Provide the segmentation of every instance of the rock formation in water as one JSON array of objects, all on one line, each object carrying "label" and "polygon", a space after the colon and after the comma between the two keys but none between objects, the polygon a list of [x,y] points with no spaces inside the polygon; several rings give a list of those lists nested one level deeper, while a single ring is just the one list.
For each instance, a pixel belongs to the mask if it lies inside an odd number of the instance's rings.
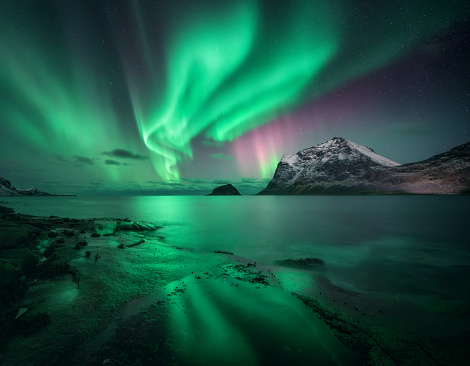
[{"label": "rock formation in water", "polygon": [[377,154],[370,148],[362,146],[339,137],[335,137],[331,140],[316,146],[302,150],[293,155],[285,154],[278,165],[273,178],[266,188],[258,194],[263,195],[282,195],[297,194],[301,195],[326,194],[461,194],[470,193],[470,142],[456,147],[446,152],[432,157],[423,161],[401,165],[383,157]]},{"label": "rock formation in water", "polygon": [[281,266],[288,267],[304,269],[316,269],[316,268],[324,266],[325,264],[324,260],[323,260],[319,258],[300,258],[298,259],[288,259],[276,260],[275,259],[274,264]]},{"label": "rock formation in water", "polygon": [[11,185],[11,182],[5,179],[0,177],[0,196],[50,196],[50,194],[48,193],[39,191],[36,187],[34,187],[27,189],[18,189]]},{"label": "rock formation in water", "polygon": [[241,195],[237,189],[231,184],[225,184],[227,185],[220,186],[214,189],[211,194],[207,195],[209,196],[222,195]]}]

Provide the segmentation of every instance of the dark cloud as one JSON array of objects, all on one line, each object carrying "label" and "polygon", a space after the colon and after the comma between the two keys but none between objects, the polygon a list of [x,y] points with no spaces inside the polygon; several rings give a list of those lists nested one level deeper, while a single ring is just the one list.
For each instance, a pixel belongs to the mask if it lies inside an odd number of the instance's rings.
[{"label": "dark cloud", "polygon": [[81,163],[85,164],[92,165],[94,164],[92,160],[92,159],[85,157],[77,156],[73,156],[73,159],[74,157],[76,163]]},{"label": "dark cloud", "polygon": [[189,178],[184,177],[180,178],[182,182],[196,183],[210,183],[212,182],[203,179],[193,178]]},{"label": "dark cloud", "polygon": [[63,162],[67,162],[70,160],[65,159],[63,156],[56,154],[54,154],[54,157],[58,160]]},{"label": "dark cloud", "polygon": [[115,160],[110,159],[106,159],[105,162],[106,165],[117,165],[117,166],[121,165],[121,163]]},{"label": "dark cloud", "polygon": [[224,142],[222,141],[218,141],[204,140],[200,143],[204,146],[209,147],[220,147],[224,146]]},{"label": "dark cloud", "polygon": [[242,183],[249,184],[266,184],[270,182],[271,180],[271,178],[266,178],[262,179],[258,178],[241,178],[240,182]]},{"label": "dark cloud", "polygon": [[110,156],[116,158],[128,159],[141,160],[145,160],[150,158],[148,156],[144,156],[136,153],[133,153],[127,150],[121,149],[113,149],[115,150],[101,153],[104,155]]},{"label": "dark cloud", "polygon": [[242,177],[241,182],[246,183],[259,183],[259,179],[253,178],[243,178]]},{"label": "dark cloud", "polygon": [[216,153],[214,154],[209,154],[210,157],[217,160],[218,159],[223,159],[230,160],[233,158],[230,156],[228,156],[222,153]]},{"label": "dark cloud", "polygon": [[216,179],[218,180],[213,180],[212,183],[217,184],[231,184],[232,182],[228,180],[222,180]]}]

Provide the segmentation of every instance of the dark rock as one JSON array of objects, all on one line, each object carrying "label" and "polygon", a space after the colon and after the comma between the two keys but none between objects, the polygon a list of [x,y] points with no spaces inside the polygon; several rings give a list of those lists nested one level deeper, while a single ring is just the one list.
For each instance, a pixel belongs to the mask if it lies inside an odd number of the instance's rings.
[{"label": "dark rock", "polygon": [[74,249],[81,249],[88,245],[89,244],[85,241],[79,241],[79,243],[78,241],[74,247]]},{"label": "dark rock", "polygon": [[53,255],[49,260],[39,266],[38,265],[39,270],[37,274],[37,278],[43,280],[66,274],[70,274],[71,270],[70,263],[64,262],[55,263],[55,259]]},{"label": "dark rock", "polygon": [[226,251],[219,250],[215,250],[214,253],[221,254],[234,255],[234,253]]},{"label": "dark rock", "polygon": [[39,222],[32,222],[31,225],[36,227],[44,231],[48,229],[48,226],[43,223]]},{"label": "dark rock", "polygon": [[40,229],[27,223],[22,222],[18,221],[12,221],[0,219],[0,249],[10,249],[19,247],[23,247],[28,245],[37,238],[37,236],[41,233]]},{"label": "dark rock", "polygon": [[14,213],[14,210],[10,208],[4,206],[0,206],[0,214],[7,214]]},{"label": "dark rock", "polygon": [[16,248],[12,249],[0,250],[0,257],[16,267],[21,269],[21,274],[27,276],[34,272],[39,261],[39,256],[35,253],[29,249],[25,248]]},{"label": "dark rock", "polygon": [[324,260],[323,260],[319,258],[301,258],[297,259],[289,259],[277,260],[273,262],[277,265],[288,267],[298,268],[309,269],[316,268],[319,266],[324,266],[325,264]]},{"label": "dark rock", "polygon": [[136,222],[129,222],[125,221],[127,222],[119,222],[116,227],[116,232],[119,231],[132,231],[136,232],[143,231],[152,231],[158,229],[159,227],[154,225],[148,224],[144,224]]},{"label": "dark rock", "polygon": [[44,257],[49,258],[59,246],[60,245],[54,244],[46,248],[46,249],[43,254],[44,254]]},{"label": "dark rock", "polygon": [[220,186],[214,189],[212,193],[207,196],[226,195],[241,195],[235,187],[231,184],[225,184],[227,185]]},{"label": "dark rock", "polygon": [[68,237],[71,237],[75,235],[73,231],[71,230],[64,230],[63,232],[63,236],[64,235]]},{"label": "dark rock", "polygon": [[3,298],[2,290],[6,289],[17,279],[21,276],[22,270],[6,259],[0,258],[0,295],[1,293]]},{"label": "dark rock", "polygon": [[14,330],[13,335],[26,337],[38,332],[46,327],[50,322],[50,316],[46,313],[38,313],[29,315],[19,318],[14,321]]}]

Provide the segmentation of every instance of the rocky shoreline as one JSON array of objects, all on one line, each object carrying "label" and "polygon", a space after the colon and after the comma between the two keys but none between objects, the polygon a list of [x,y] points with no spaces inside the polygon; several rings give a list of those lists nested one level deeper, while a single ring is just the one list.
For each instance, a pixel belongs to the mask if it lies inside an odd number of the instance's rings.
[{"label": "rocky shoreline", "polygon": [[[329,265],[318,258],[286,259],[270,265],[252,262],[228,252],[196,253],[166,243],[159,226],[122,219],[99,219],[79,220],[52,216],[48,218],[17,214],[7,207],[0,206],[0,323],[0,362],[4,365],[54,364],[93,365],[152,364],[168,365],[179,364],[266,364],[278,361],[306,364],[314,356],[320,364],[329,364],[331,357],[347,364],[368,364],[373,365],[458,364],[459,354],[436,349],[436,344],[412,333],[398,332],[388,327],[398,316],[386,300],[381,304],[375,299],[340,288],[332,284],[320,271]],[[322,336],[316,341],[311,336],[309,326]],[[328,347],[312,348],[316,342],[328,342]],[[324,353],[326,348],[335,350],[332,354]],[[305,318],[312,322],[306,328]],[[262,315],[271,311],[271,318]],[[290,325],[293,333],[288,335]]]}]

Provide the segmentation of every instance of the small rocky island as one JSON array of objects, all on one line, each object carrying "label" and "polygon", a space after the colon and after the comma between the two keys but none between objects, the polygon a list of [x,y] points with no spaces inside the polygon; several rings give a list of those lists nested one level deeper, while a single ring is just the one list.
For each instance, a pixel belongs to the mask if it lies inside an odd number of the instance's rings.
[{"label": "small rocky island", "polygon": [[236,195],[240,196],[241,195],[237,189],[231,184],[227,184],[218,187],[213,190],[211,194],[207,195],[209,196],[228,195]]}]

